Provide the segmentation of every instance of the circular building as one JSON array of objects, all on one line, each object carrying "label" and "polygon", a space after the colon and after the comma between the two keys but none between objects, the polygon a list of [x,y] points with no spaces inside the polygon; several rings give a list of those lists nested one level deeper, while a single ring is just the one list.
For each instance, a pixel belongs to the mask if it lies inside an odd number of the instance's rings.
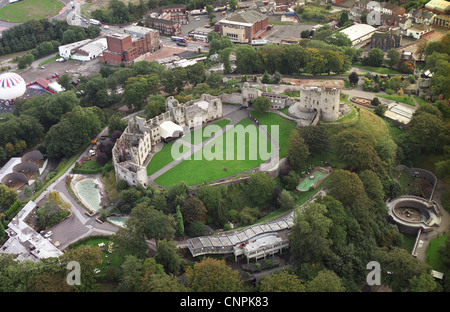
[{"label": "circular building", "polygon": [[13,100],[21,96],[25,93],[26,89],[26,84],[23,78],[19,75],[15,73],[8,72],[0,75],[0,100]]}]

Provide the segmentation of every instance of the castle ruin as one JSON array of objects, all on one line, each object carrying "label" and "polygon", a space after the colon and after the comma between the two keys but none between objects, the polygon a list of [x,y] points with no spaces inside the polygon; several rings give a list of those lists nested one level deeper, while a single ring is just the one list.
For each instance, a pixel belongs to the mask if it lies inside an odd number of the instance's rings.
[{"label": "castle ruin", "polygon": [[112,152],[113,162],[115,170],[116,179],[121,179],[126,181],[130,185],[140,185],[147,187],[149,183],[147,174],[146,165],[149,161],[149,157],[158,142],[167,142],[178,137],[183,136],[184,129],[191,129],[195,127],[206,125],[206,123],[222,117],[222,103],[219,98],[204,93],[199,99],[194,100],[181,104],[172,96],[167,98],[165,104],[166,108],[166,112],[148,120],[138,116],[134,116],[128,121],[128,125],[119,139],[117,140]]}]

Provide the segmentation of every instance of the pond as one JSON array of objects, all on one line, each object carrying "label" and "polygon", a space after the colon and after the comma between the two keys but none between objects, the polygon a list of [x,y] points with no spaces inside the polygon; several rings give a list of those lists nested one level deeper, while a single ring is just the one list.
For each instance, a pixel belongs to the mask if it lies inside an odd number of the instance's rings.
[{"label": "pond", "polygon": [[322,180],[322,179],[328,175],[329,175],[329,172],[325,169],[321,168],[315,170],[302,180],[300,182],[298,186],[297,185],[297,190],[301,191],[303,192],[308,191],[312,188],[311,187],[315,188],[318,181]]},{"label": "pond", "polygon": [[121,227],[126,227],[126,222],[128,219],[128,217],[124,217],[112,216],[107,218],[110,222]]},{"label": "pond", "polygon": [[98,185],[93,179],[86,178],[76,183],[75,186],[77,194],[84,204],[88,206],[88,208],[95,212],[99,211],[102,208],[100,204],[101,202],[101,197]]}]

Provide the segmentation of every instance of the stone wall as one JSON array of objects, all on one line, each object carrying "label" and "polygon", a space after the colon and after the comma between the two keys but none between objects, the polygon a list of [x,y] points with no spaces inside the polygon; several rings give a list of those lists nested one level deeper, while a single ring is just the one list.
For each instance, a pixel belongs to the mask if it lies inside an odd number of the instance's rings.
[{"label": "stone wall", "polygon": [[396,170],[403,170],[407,172],[411,176],[424,179],[430,183],[433,187],[429,200],[431,201],[433,198],[434,194],[438,181],[435,175],[429,171],[419,168],[410,168],[406,166],[402,165],[399,165],[394,168]]}]

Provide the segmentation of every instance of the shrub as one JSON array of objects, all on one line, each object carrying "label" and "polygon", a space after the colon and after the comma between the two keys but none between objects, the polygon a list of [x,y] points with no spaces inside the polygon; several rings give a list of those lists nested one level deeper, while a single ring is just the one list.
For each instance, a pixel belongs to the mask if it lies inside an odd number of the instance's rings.
[{"label": "shrub", "polygon": [[205,226],[206,225],[202,222],[198,221],[194,221],[190,223],[189,228],[189,233],[191,237],[193,237],[202,236],[204,232]]}]

